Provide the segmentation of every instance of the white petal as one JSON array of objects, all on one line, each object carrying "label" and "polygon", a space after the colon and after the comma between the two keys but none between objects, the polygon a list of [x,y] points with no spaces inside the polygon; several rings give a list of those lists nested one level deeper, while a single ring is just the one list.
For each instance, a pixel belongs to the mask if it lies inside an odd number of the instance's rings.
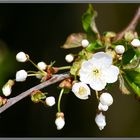
[{"label": "white petal", "polygon": [[90,84],[90,86],[93,90],[100,91],[104,89],[106,85],[106,82],[105,81],[98,78],[94,79]]},{"label": "white petal", "polygon": [[80,81],[81,81],[87,84],[91,82],[90,81],[92,80],[92,72],[93,74],[92,70],[93,68],[92,63],[89,62],[91,61],[85,61],[84,63],[83,61],[80,71],[79,69]]},{"label": "white petal", "polygon": [[105,69],[101,72],[103,72],[103,77],[102,78],[106,80],[107,83],[113,83],[117,81],[119,72],[119,68],[113,65],[110,65],[112,66],[107,69]]},{"label": "white petal", "polygon": [[93,79],[91,72],[87,72],[83,70],[80,70],[80,81],[87,84],[91,83]]},{"label": "white petal", "polygon": [[92,70],[93,64],[93,63],[91,59],[87,61],[84,61],[81,66],[81,70],[82,69],[89,71],[91,68]]},{"label": "white petal", "polygon": [[102,67],[109,67],[112,63],[112,57],[109,55],[103,52],[99,52],[95,54],[94,54],[92,58],[93,62],[98,64],[98,67],[100,65]]}]

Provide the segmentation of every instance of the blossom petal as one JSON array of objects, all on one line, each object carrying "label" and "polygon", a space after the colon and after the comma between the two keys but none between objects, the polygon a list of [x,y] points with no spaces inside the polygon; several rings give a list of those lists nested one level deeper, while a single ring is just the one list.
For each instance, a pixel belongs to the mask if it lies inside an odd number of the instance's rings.
[{"label": "blossom petal", "polygon": [[81,81],[87,84],[90,83],[91,79],[92,81],[92,75],[91,77],[92,71],[92,66],[90,62],[88,61],[84,62],[83,61],[81,69],[79,70],[80,80]]},{"label": "blossom petal", "polygon": [[97,78],[93,80],[92,81],[90,84],[90,86],[93,90],[100,91],[104,89],[106,85],[106,82],[105,81],[98,78]]},{"label": "blossom petal", "polygon": [[117,81],[119,72],[119,68],[113,65],[111,65],[108,69],[104,69],[103,72],[103,76],[107,83],[113,83]]},{"label": "blossom petal", "polygon": [[112,63],[112,57],[109,55],[103,52],[99,52],[95,54],[94,54],[92,58],[93,63],[96,65],[96,64],[101,67],[104,68],[105,67],[109,67]]}]

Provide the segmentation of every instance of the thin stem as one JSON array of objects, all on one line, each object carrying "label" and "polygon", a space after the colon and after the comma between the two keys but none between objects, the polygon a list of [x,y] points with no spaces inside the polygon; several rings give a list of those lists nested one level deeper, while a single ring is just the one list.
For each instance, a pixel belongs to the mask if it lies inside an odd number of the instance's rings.
[{"label": "thin stem", "polygon": [[114,39],[112,40],[115,42],[121,39],[122,39],[126,32],[130,31],[134,31],[137,25],[139,20],[140,20],[140,7],[138,7],[138,9],[136,13],[131,21],[125,29],[118,33]]},{"label": "thin stem", "polygon": [[30,59],[28,59],[35,67],[45,75],[46,75],[46,72],[41,69]]},{"label": "thin stem", "polygon": [[52,78],[33,87],[24,92],[23,92],[20,94],[12,98],[8,99],[6,104],[1,107],[0,108],[0,113],[4,112],[6,110],[19,101],[30,95],[33,91],[42,89],[57,82],[58,82],[70,77],[69,73],[65,73],[61,74],[53,75]]},{"label": "thin stem", "polygon": [[95,91],[97,100],[99,100],[99,95],[98,91]]},{"label": "thin stem", "polygon": [[61,110],[60,106],[61,100],[64,90],[62,87],[58,100],[58,112],[61,112]]},{"label": "thin stem", "polygon": [[58,70],[66,70],[71,68],[71,66],[65,66],[61,67],[58,67]]},{"label": "thin stem", "polygon": [[41,74],[28,74],[28,77],[40,75]]},{"label": "thin stem", "polygon": [[33,71],[26,71],[29,73],[35,73],[35,74],[39,72]]}]

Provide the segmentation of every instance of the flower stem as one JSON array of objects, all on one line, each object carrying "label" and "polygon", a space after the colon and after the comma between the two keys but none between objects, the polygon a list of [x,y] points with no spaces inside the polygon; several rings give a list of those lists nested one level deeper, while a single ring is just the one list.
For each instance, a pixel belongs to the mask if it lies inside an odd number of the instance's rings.
[{"label": "flower stem", "polygon": [[61,100],[64,90],[63,87],[60,92],[60,94],[58,100],[58,107],[57,105],[58,109],[58,112],[61,112],[60,106]]},{"label": "flower stem", "polygon": [[62,67],[58,67],[58,70],[63,70],[70,69],[72,67],[70,66],[64,66]]},{"label": "flower stem", "polygon": [[97,100],[99,100],[99,95],[98,91],[95,91]]},{"label": "flower stem", "polygon": [[38,72],[34,71],[27,71],[28,73],[32,73],[36,74]]},{"label": "flower stem", "polygon": [[35,67],[45,75],[46,75],[46,72],[42,70],[30,59],[28,59]]},{"label": "flower stem", "polygon": [[41,74],[36,74],[38,73],[34,74],[28,74],[28,77],[40,75]]}]

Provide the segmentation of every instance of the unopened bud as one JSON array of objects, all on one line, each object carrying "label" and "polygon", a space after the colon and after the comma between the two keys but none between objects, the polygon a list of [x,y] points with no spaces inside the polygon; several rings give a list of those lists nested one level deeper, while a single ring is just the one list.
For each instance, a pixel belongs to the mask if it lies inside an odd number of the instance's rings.
[{"label": "unopened bud", "polygon": [[99,102],[98,109],[101,111],[107,111],[108,109],[108,105],[104,105],[100,103]]},{"label": "unopened bud", "polygon": [[122,45],[117,45],[115,48],[116,53],[119,54],[123,54],[125,51],[125,47]]},{"label": "unopened bud", "polygon": [[52,96],[48,97],[47,97],[45,101],[48,106],[53,106],[55,103],[55,98]]},{"label": "unopened bud", "polygon": [[28,59],[27,55],[23,52],[19,52],[16,56],[16,60],[19,62],[26,62]]},{"label": "unopened bud", "polygon": [[59,112],[56,114],[56,118],[55,122],[57,129],[57,130],[61,130],[64,126],[65,125],[64,114],[63,112]]},{"label": "unopened bud", "polygon": [[89,45],[89,41],[87,39],[83,39],[81,43],[83,47],[87,47]]},{"label": "unopened bud", "polygon": [[101,111],[101,113],[96,115],[95,120],[95,121],[98,126],[100,130],[104,129],[105,125],[106,127],[106,122],[105,117],[102,113]]},{"label": "unopened bud", "polygon": [[65,56],[65,60],[69,63],[71,63],[74,59],[74,58],[73,54],[69,54]]},{"label": "unopened bud", "polygon": [[12,90],[12,86],[14,85],[14,81],[12,80],[8,80],[8,82],[3,86],[2,91],[5,96],[9,96],[11,94]]},{"label": "unopened bud", "polygon": [[42,70],[46,70],[47,66],[48,65],[44,62],[40,62],[36,65]]},{"label": "unopened bud", "polygon": [[133,39],[131,43],[132,46],[136,47],[140,47],[140,40],[138,39]]},{"label": "unopened bud", "polygon": [[113,96],[112,98],[111,94],[107,93],[103,93],[101,94],[99,99],[101,104],[104,105],[110,106],[113,102]]}]

